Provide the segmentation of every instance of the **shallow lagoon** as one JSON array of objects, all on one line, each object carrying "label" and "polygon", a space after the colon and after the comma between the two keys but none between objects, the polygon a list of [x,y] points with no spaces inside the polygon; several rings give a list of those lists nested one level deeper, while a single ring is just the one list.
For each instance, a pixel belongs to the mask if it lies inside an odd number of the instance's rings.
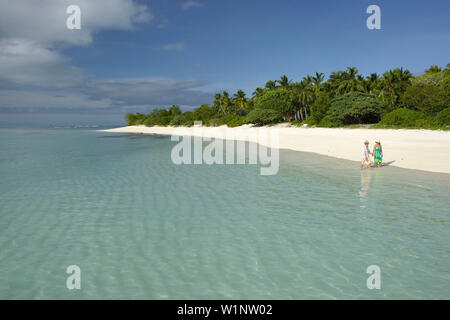
[{"label": "shallow lagoon", "polygon": [[[175,143],[169,137],[102,133],[84,129],[0,129],[0,299],[50,299],[129,298],[142,299],[387,299],[450,298],[449,175],[401,169],[392,166],[360,172],[358,163],[313,154],[280,150],[280,172],[274,176],[261,176],[258,165],[174,165],[170,160],[170,152]],[[81,267],[81,290],[68,290],[66,269],[70,264]],[[381,269],[381,290],[368,290],[366,267],[377,264]]]}]

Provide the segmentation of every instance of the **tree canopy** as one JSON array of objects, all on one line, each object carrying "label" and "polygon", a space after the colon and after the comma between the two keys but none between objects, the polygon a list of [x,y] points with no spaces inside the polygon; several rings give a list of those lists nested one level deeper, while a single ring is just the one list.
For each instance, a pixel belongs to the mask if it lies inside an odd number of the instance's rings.
[{"label": "tree canopy", "polygon": [[[201,121],[205,125],[224,125],[234,126],[246,123],[263,124],[270,124],[282,121],[295,121],[295,123],[306,123],[310,125],[333,126],[342,126],[354,124],[370,124],[378,122],[385,115],[399,109],[416,111],[415,116],[419,115],[423,118],[413,122],[415,127],[448,128],[448,109],[450,105],[450,63],[444,68],[432,64],[421,76],[413,76],[409,70],[402,68],[396,68],[380,74],[371,73],[367,76],[361,75],[356,67],[348,67],[331,73],[327,79],[323,72],[317,72],[313,75],[307,75],[299,81],[291,80],[287,75],[283,75],[277,80],[268,80],[264,85],[255,89],[249,97],[241,88],[234,93],[226,91],[216,93],[211,105],[204,104],[194,109],[182,112],[179,106],[164,107],[155,109],[148,114],[137,113],[125,115],[129,125],[143,124],[149,126],[158,125],[191,126],[196,121]],[[400,116],[413,114],[406,111],[400,111],[378,125],[398,121],[399,127],[405,123]],[[439,116],[440,121],[434,120]],[[411,122],[406,126],[411,127]]]}]

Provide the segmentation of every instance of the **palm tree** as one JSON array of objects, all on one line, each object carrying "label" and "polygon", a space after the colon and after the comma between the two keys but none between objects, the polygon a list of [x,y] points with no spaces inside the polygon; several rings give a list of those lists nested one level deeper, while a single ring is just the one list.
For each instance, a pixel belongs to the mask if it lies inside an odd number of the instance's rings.
[{"label": "palm tree", "polygon": [[214,102],[213,102],[215,110],[216,108],[217,110],[217,111],[223,114],[225,114],[229,111],[230,101],[229,94],[227,91],[223,91],[223,94],[219,93],[216,93],[214,97]]},{"label": "palm tree", "polygon": [[425,70],[426,75],[427,74],[434,73],[442,72],[442,70],[438,65],[434,65],[429,68],[430,69]]},{"label": "palm tree", "polygon": [[225,113],[222,107],[222,95],[220,93],[216,93],[214,97],[214,99],[213,104],[215,109],[219,112]]},{"label": "palm tree", "polygon": [[266,83],[265,88],[271,90],[272,90],[276,88],[276,82],[272,80],[270,80]]},{"label": "palm tree", "polygon": [[318,89],[319,89],[321,84],[324,79],[324,73],[320,73],[316,72],[314,77],[313,75],[312,79],[313,83],[317,90]]},{"label": "palm tree", "polygon": [[370,76],[366,77],[366,78],[362,83],[364,87],[366,93],[370,94],[374,94],[378,88],[379,84],[379,80],[380,78],[378,74],[376,73],[371,73]]},{"label": "palm tree", "polygon": [[255,97],[259,97],[262,96],[263,92],[264,94],[264,89],[259,87],[257,88],[256,88],[252,95]]},{"label": "palm tree", "polygon": [[338,93],[343,94],[355,91],[364,91],[364,89],[360,82],[360,81],[357,76],[358,72],[357,68],[353,67],[347,67],[347,72],[346,70],[343,74],[343,78],[344,78],[339,85],[337,89]]},{"label": "palm tree", "polygon": [[312,77],[309,75],[308,75],[302,79],[302,82],[306,85],[312,85],[313,81],[313,77]]},{"label": "palm tree", "polygon": [[379,94],[379,98],[384,102],[390,105],[392,107],[397,99],[396,90],[397,76],[395,72],[391,70],[384,73],[383,76],[380,93]]},{"label": "palm tree", "polygon": [[281,76],[280,80],[275,81],[278,82],[282,88],[288,88],[289,86],[291,81],[290,81],[286,75],[282,75],[284,76]]},{"label": "palm tree", "polygon": [[330,91],[332,91],[332,95],[334,96],[338,91],[338,89],[343,81],[346,79],[346,73],[343,71],[337,71],[331,73],[328,81]]},{"label": "palm tree", "polygon": [[222,107],[225,115],[227,113],[230,111],[231,100],[227,91],[223,91],[222,98]]},{"label": "palm tree", "polygon": [[343,71],[338,71],[336,72],[332,72],[330,75],[330,81],[333,82],[338,82],[344,80],[345,76],[345,72]]},{"label": "palm tree", "polygon": [[241,109],[245,109],[246,103],[247,103],[247,99],[244,91],[242,90],[238,90],[237,93],[234,94],[233,98],[233,102]]},{"label": "palm tree", "polygon": [[179,107],[180,106],[174,105],[172,105],[169,109],[169,114],[173,117],[182,113]]},{"label": "palm tree", "polygon": [[312,85],[309,78],[305,77],[302,81],[293,84],[291,93],[292,95],[292,99],[297,102],[298,108],[295,112],[295,120],[306,120],[308,117],[308,109],[311,114],[311,105],[313,101],[314,97]]},{"label": "palm tree", "polygon": [[[399,81],[399,88],[402,92],[403,91],[405,90],[407,86],[411,84],[412,77],[413,77],[410,71],[408,70],[403,70],[403,68],[397,68],[393,71],[396,73],[398,81]],[[440,70],[439,66],[438,69]]]},{"label": "palm tree", "polygon": [[397,69],[387,71],[383,74],[383,78],[381,82],[380,88],[380,92],[379,96],[383,101],[387,103],[392,107],[397,103],[401,94],[411,84],[412,78],[412,73],[408,70],[403,70],[403,68],[395,68]]}]

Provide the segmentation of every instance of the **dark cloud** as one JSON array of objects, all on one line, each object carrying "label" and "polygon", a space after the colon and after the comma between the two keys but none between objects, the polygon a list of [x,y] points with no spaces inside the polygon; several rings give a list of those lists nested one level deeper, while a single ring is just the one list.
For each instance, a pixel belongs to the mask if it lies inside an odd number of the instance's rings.
[{"label": "dark cloud", "polygon": [[155,107],[167,106],[174,104],[186,107],[192,107],[211,102],[214,94],[199,90],[207,83],[197,80],[175,81],[164,79],[131,79],[99,82],[81,87],[76,87],[66,90],[55,91],[52,87],[48,90],[23,90],[19,88],[9,89],[0,89],[0,110],[17,110],[17,112],[34,112],[38,109],[64,109],[79,110],[83,109],[92,110],[104,110],[108,108],[115,109],[129,107],[135,110],[141,108],[148,110]]},{"label": "dark cloud", "polygon": [[207,83],[197,80],[174,81],[159,79],[153,80],[134,80],[107,82],[103,82],[86,89],[86,94],[93,99],[110,99],[116,105],[170,105],[174,104],[178,105],[195,106],[205,103],[211,103],[213,94],[198,90]]}]

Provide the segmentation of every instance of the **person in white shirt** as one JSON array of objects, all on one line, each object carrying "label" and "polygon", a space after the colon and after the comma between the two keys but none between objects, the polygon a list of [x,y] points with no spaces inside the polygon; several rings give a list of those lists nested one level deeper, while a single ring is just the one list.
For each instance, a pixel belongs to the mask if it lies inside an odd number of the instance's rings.
[{"label": "person in white shirt", "polygon": [[367,167],[369,168],[371,167],[370,156],[371,153],[369,149],[369,141],[365,140],[364,145],[362,152],[362,159],[360,167],[361,171],[364,167],[364,163],[365,165],[367,162]]}]

